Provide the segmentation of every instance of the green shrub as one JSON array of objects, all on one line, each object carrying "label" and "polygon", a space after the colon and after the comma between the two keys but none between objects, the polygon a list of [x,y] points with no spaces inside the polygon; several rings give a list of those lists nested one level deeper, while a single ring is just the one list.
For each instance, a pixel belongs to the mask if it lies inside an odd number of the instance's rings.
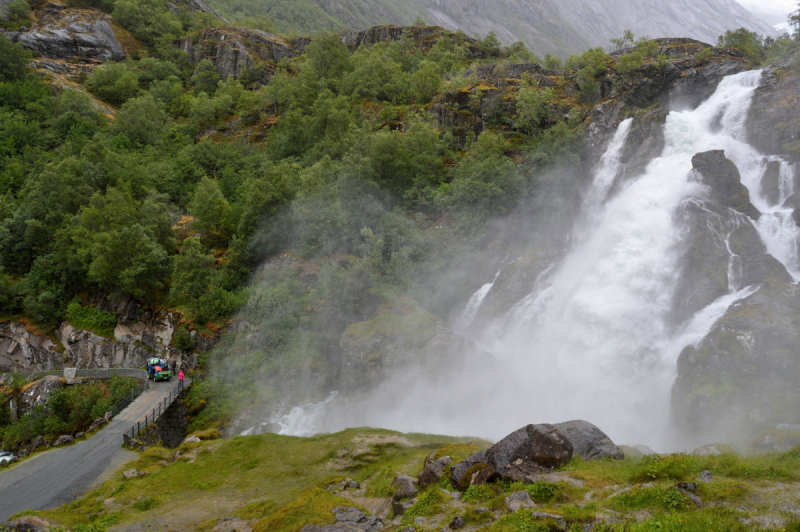
[{"label": "green shrub", "polygon": [[685,454],[675,454],[662,457],[657,454],[644,456],[638,465],[639,470],[633,476],[633,481],[645,481],[661,479],[667,479],[677,481],[684,480],[689,476],[699,471],[697,460],[693,457]]},{"label": "green shrub", "polygon": [[72,301],[67,307],[65,314],[65,320],[77,329],[86,330],[90,331],[100,336],[110,338],[114,338],[114,330],[117,324],[116,314],[81,305],[79,301]]},{"label": "green shrub", "polygon": [[617,71],[623,73],[628,73],[633,71],[642,67],[644,59],[644,56],[639,52],[633,52],[619,58],[617,61],[616,66]]},{"label": "green shrub", "polygon": [[134,509],[144,512],[144,511],[148,511],[155,508],[159,506],[159,502],[157,499],[150,497],[152,498],[146,498],[141,500],[137,502],[132,505]]},{"label": "green shrub", "polygon": [[470,486],[463,494],[461,500],[464,502],[487,502],[497,496],[497,490],[491,486],[483,484],[485,485],[478,485]]}]

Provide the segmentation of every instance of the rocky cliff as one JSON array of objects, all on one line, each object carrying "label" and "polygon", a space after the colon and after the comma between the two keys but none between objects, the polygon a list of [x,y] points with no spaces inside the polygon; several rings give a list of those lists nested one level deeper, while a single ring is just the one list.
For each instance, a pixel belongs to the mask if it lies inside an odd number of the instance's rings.
[{"label": "rocky cliff", "polygon": [[118,39],[118,35],[128,33],[112,22],[110,15],[95,11],[78,9],[65,9],[62,5],[50,3],[36,14],[36,21],[30,28],[24,27],[17,31],[4,33],[13,41],[21,43],[41,56],[50,59],[76,59],[86,62],[102,62],[112,60],[117,61],[126,58],[126,52]]}]

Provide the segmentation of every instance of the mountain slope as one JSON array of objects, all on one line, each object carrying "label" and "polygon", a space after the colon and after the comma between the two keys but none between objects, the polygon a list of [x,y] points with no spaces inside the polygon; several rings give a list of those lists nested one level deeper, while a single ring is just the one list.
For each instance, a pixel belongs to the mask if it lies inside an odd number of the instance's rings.
[{"label": "mountain slope", "polygon": [[728,30],[744,27],[763,35],[776,35],[775,30],[733,0],[677,0],[673,2],[660,2],[656,0],[505,0],[494,2],[482,2],[478,0],[400,0],[393,2],[382,0],[305,0],[298,2],[283,0],[252,0],[235,3],[231,0],[213,0],[212,4],[226,16],[233,17],[257,13],[269,16],[278,32],[301,32],[319,29],[362,28],[372,25],[389,23],[403,25],[411,23],[418,14],[429,24],[436,24],[452,30],[461,29],[473,36],[484,36],[493,30],[505,44],[523,40],[537,55],[554,54],[563,56],[580,52],[590,47],[607,45],[610,38],[620,36],[626,28],[641,36],[646,35],[651,37],[684,36],[714,44],[719,35]]}]

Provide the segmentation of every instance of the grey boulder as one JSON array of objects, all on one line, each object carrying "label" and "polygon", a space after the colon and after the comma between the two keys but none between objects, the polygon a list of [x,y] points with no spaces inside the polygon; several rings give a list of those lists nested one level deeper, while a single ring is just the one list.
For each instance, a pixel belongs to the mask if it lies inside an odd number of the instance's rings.
[{"label": "grey boulder", "polygon": [[573,446],[573,453],[579,455],[582,459],[587,460],[602,458],[624,459],[624,454],[618,446],[601,430],[596,426],[589,422],[581,420],[575,420],[553,425],[557,428],[564,434]]}]

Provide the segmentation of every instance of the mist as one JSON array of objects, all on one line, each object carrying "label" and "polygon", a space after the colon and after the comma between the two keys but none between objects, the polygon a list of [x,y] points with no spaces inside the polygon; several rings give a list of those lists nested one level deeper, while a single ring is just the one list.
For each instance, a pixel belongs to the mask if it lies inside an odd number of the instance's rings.
[{"label": "mist", "polygon": [[[540,194],[523,201],[514,214],[494,220],[477,246],[451,249],[450,261],[415,273],[427,276],[424,282],[407,288],[416,300],[400,311],[376,300],[370,305],[368,283],[343,282],[364,263],[348,257],[350,273],[321,272],[341,302],[353,298],[351,307],[330,308],[326,318],[367,323],[357,330],[348,326],[341,341],[329,335],[326,346],[299,345],[295,348],[329,352],[281,373],[280,382],[267,381],[263,411],[257,405],[240,418],[236,429],[246,434],[264,431],[305,435],[357,426],[373,426],[403,431],[476,436],[496,440],[525,424],[585,419],[597,425],[618,443],[644,444],[659,451],[687,450],[697,445],[736,437],[730,432],[686,433],[676,425],[670,402],[680,354],[688,346],[698,346],[719,319],[761,288],[737,278],[736,255],[723,235],[729,253],[727,292],[704,303],[699,310],[676,317],[677,289],[686,273],[680,265],[689,237],[682,213],[693,205],[702,206],[708,191],[693,172],[692,157],[697,153],[721,148],[739,167],[756,205],[765,213],[755,226],[770,253],[797,275],[797,227],[787,223],[787,213],[767,205],[758,192],[766,160],[744,141],[744,121],[761,72],[749,72],[725,78],[714,95],[696,109],[670,112],[664,127],[666,144],[639,175],[631,175],[621,160],[635,119],[621,121],[596,166],[555,168],[540,176]],[[361,338],[359,333],[379,326],[380,316],[392,316],[392,331]],[[362,193],[374,217],[393,212],[389,205]],[[793,194],[791,179],[786,178],[782,198]],[[377,239],[368,230],[359,247]],[[261,271],[262,283],[275,282]],[[450,231],[444,223],[431,231]],[[385,351],[399,355],[380,358]],[[436,243],[448,241],[437,234]]]}]

